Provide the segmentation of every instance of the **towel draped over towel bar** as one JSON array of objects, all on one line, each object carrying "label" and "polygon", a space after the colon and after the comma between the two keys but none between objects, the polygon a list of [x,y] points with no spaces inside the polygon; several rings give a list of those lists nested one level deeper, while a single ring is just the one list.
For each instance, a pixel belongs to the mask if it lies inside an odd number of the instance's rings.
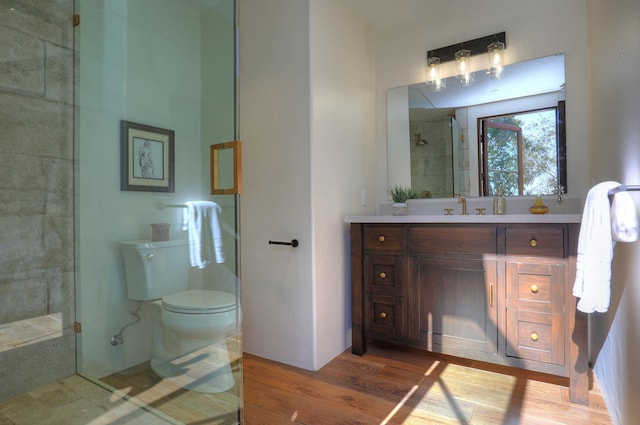
[{"label": "towel draped over towel bar", "polygon": [[608,193],[609,195],[613,195],[620,192],[629,191],[640,191],[640,185],[621,185],[617,187],[609,190]]}]

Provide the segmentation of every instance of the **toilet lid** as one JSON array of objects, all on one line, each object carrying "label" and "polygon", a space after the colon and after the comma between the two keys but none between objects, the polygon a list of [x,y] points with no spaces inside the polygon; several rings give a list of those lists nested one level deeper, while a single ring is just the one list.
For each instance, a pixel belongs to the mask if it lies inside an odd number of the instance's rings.
[{"label": "toilet lid", "polygon": [[162,304],[164,308],[170,311],[182,313],[212,313],[233,310],[236,304],[236,299],[235,295],[221,291],[193,289],[195,290],[188,290],[168,295],[162,298]]}]

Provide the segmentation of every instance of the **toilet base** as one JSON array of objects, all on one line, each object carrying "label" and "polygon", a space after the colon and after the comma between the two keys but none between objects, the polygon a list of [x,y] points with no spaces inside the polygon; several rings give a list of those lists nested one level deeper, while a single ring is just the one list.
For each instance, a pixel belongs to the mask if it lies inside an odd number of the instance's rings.
[{"label": "toilet base", "polygon": [[160,377],[171,381],[179,387],[202,393],[217,393],[229,390],[235,386],[235,382],[225,341],[223,340],[218,343],[213,344],[198,350],[167,360],[155,357],[151,361],[151,369]]},{"label": "toilet base", "polygon": [[216,340],[196,338],[190,338],[172,331],[164,327],[159,319],[158,315],[154,321],[153,350],[151,362],[151,370],[160,377],[171,381],[180,387],[199,392],[208,393],[217,393],[226,391],[234,387],[235,383],[226,339],[223,335]]}]

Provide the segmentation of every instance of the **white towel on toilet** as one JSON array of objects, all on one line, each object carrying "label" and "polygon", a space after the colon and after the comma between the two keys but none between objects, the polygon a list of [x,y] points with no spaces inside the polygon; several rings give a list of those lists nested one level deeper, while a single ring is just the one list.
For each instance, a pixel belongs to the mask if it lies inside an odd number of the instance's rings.
[{"label": "white towel on toilet", "polygon": [[613,240],[621,242],[633,242],[637,241],[640,233],[639,228],[638,217],[633,200],[628,192],[619,192],[614,195],[611,207],[611,229]]},{"label": "white towel on toilet", "polygon": [[573,295],[580,298],[577,306],[578,310],[586,313],[599,312],[607,312],[610,301],[611,262],[613,257],[613,249],[614,243],[612,239],[610,212],[610,207],[608,195],[609,190],[620,186],[620,183],[610,181],[601,183],[593,187],[588,193],[585,203],[579,235],[577,254],[576,278],[573,289]]},{"label": "white towel on toilet", "polygon": [[188,201],[183,216],[182,230],[186,230],[188,234],[190,257],[190,263],[192,267],[204,268],[214,260],[218,263],[223,263],[225,259],[222,242],[222,236],[218,218],[218,213],[222,210],[217,203],[210,201]]}]

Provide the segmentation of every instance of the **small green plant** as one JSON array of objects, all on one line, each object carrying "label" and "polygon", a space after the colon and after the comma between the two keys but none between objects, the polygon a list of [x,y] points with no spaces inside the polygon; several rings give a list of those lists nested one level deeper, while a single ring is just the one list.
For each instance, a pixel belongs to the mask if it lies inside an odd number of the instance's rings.
[{"label": "small green plant", "polygon": [[389,193],[394,203],[405,203],[409,199],[414,199],[418,198],[418,194],[416,190],[406,186],[395,186],[389,189]]}]

